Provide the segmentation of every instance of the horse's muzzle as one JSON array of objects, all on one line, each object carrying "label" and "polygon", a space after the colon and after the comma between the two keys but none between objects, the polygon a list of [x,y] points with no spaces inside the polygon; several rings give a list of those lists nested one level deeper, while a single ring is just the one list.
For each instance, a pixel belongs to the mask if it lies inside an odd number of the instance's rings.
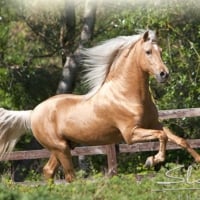
[{"label": "horse's muzzle", "polygon": [[169,73],[165,71],[164,71],[160,72],[160,73],[156,75],[156,78],[159,83],[163,83],[167,81],[169,77]]}]

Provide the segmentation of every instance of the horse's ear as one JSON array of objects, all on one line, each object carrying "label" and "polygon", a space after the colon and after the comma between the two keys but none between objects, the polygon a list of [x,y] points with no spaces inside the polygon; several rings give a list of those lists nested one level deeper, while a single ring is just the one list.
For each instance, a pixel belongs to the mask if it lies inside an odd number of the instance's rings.
[{"label": "horse's ear", "polygon": [[144,43],[145,42],[149,40],[149,31],[146,31],[143,36]]}]

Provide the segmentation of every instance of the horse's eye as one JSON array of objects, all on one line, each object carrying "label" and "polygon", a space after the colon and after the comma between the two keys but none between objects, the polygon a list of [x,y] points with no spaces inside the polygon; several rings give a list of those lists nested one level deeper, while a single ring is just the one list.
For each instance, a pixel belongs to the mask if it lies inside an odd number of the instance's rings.
[{"label": "horse's eye", "polygon": [[151,50],[147,50],[146,53],[148,55],[152,54],[152,51]]}]

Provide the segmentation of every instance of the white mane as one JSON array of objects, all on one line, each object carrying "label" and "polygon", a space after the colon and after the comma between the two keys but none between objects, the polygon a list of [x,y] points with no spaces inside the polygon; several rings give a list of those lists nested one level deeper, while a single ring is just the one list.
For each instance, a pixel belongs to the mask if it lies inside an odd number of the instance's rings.
[{"label": "white mane", "polygon": [[[144,34],[137,34],[139,35],[127,36],[120,36],[109,40],[104,42],[97,46],[88,49],[84,49],[80,51],[83,56],[83,61],[84,67],[86,74],[84,75],[84,79],[85,83],[89,86],[90,90],[87,96],[91,96],[97,92],[104,82],[108,73],[110,69],[110,67],[116,57],[119,50],[123,50],[125,48],[135,44],[143,35]],[[150,35],[154,37],[155,37],[154,31],[150,31]]]}]

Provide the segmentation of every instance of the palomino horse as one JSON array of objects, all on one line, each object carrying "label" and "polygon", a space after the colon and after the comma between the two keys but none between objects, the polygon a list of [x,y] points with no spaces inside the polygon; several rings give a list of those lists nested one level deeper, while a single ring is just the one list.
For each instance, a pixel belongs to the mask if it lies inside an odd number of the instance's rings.
[{"label": "palomino horse", "polygon": [[58,95],[48,99],[37,106],[31,111],[9,111],[4,109],[0,109],[0,154],[3,156],[5,152],[11,151],[20,137],[26,130],[31,129],[36,139],[51,152],[50,158],[43,170],[46,178],[53,178],[57,167],[61,164],[64,170],[66,180],[70,182],[74,179],[74,173],[70,151],[70,143],[72,142],[90,145],[100,145],[117,143],[124,141],[128,144],[132,144],[136,142],[157,139],[160,141],[159,152],[154,156],[149,157],[146,162],[147,165],[153,166],[165,159],[166,144],[168,139],[176,143],[187,150],[194,158],[196,162],[200,162],[200,156],[189,145],[184,139],[174,135],[169,129],[162,126],[158,119],[158,113],[149,90],[149,75],[153,75],[161,84],[166,81],[169,75],[169,71],[161,59],[161,49],[157,44],[155,32],[151,31],[146,31],[145,33],[131,36],[121,37],[117,37],[95,47],[83,50],[85,64],[89,69],[86,78],[92,88],[88,94],[84,95],[70,95],[68,94]]}]

